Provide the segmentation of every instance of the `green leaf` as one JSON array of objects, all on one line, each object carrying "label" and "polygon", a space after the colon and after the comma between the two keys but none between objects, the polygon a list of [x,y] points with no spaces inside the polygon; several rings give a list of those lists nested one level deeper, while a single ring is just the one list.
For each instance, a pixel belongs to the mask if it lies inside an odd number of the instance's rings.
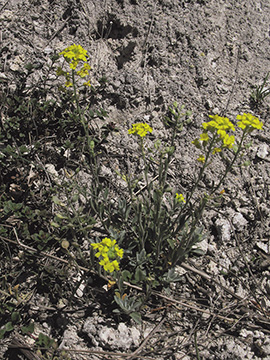
[{"label": "green leaf", "polygon": [[53,196],[52,199],[53,202],[57,205],[59,205],[63,207],[66,205],[59,199],[58,198],[57,196]]},{"label": "green leaf", "polygon": [[21,316],[20,316],[19,312],[13,312],[11,315],[11,319],[12,323],[17,323],[21,320]]},{"label": "green leaf", "polygon": [[68,217],[63,215],[59,213],[56,213],[55,215],[57,218],[62,220],[63,219],[68,219]]},{"label": "green leaf", "polygon": [[6,330],[7,329],[3,328],[1,329],[0,330],[0,340],[3,339],[6,332]]},{"label": "green leaf", "polygon": [[34,331],[34,322],[32,322],[27,326],[23,326],[21,329],[22,333],[24,334],[33,333]]},{"label": "green leaf", "polygon": [[55,196],[54,197],[53,195],[52,200],[55,204],[59,204],[62,202]]},{"label": "green leaf", "polygon": [[123,270],[122,272],[122,276],[124,280],[125,281],[129,281],[131,279],[132,275],[128,270]]},{"label": "green leaf", "polygon": [[153,198],[154,202],[158,203],[160,198],[161,198],[162,193],[161,195],[160,192],[158,190],[154,190],[153,194]]},{"label": "green leaf", "polygon": [[195,247],[191,249],[191,252],[192,254],[200,256],[205,255],[205,251],[197,247]]},{"label": "green leaf", "polygon": [[12,331],[14,328],[12,324],[12,322],[8,322],[5,326],[5,331],[8,332]]},{"label": "green leaf", "polygon": [[53,344],[51,343],[55,342],[46,335],[42,333],[40,333],[38,337],[37,344],[38,345],[43,346],[47,348],[48,348]]},{"label": "green leaf", "polygon": [[24,145],[23,145],[19,147],[20,152],[23,154],[24,153],[28,153],[29,151],[29,149]]},{"label": "green leaf", "polygon": [[52,221],[50,224],[52,227],[58,228],[61,226],[57,223]]},{"label": "green leaf", "polygon": [[243,164],[243,166],[247,166],[245,167],[250,166],[251,163],[250,160],[246,160]]},{"label": "green leaf", "polygon": [[135,282],[138,283],[144,280],[145,280],[146,274],[144,271],[139,268],[137,268],[135,274]]},{"label": "green leaf", "polygon": [[175,247],[175,240],[169,238],[168,240],[167,238],[167,241],[169,245],[171,248],[172,249],[176,248]]},{"label": "green leaf", "polygon": [[252,146],[252,142],[251,141],[247,143],[246,142],[245,147],[246,149],[250,148]]},{"label": "green leaf", "polygon": [[130,317],[137,323],[140,325],[142,322],[141,316],[140,314],[136,312],[132,312],[131,314],[130,312]]},{"label": "green leaf", "polygon": [[77,202],[79,198],[79,194],[75,194],[71,197],[71,201],[73,202]]},{"label": "green leaf", "polygon": [[146,258],[146,252],[144,248],[141,252],[136,254],[137,263],[139,264],[143,264],[145,262]]}]

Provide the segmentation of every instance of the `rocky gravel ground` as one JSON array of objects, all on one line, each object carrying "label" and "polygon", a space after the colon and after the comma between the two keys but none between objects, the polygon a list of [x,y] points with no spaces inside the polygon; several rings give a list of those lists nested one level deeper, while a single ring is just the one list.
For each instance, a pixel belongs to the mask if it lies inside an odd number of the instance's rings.
[{"label": "rocky gravel ground", "polygon": [[[100,86],[100,78],[106,78],[106,87],[96,95],[95,102],[109,114],[106,121],[116,124],[119,132],[110,134],[108,149],[113,155],[113,166],[121,170],[121,156],[130,156],[134,172],[139,171],[136,154],[136,142],[127,137],[127,129],[136,121],[148,122],[154,128],[153,135],[156,139],[166,140],[167,134],[162,121],[168,108],[174,101],[192,111],[190,120],[177,139],[178,147],[170,176],[175,188],[188,189],[198,167],[196,160],[198,155],[190,143],[200,132],[201,123],[211,114],[227,115],[233,122],[238,114],[250,111],[264,123],[263,131],[251,133],[249,153],[250,166],[234,169],[227,180],[219,208],[208,209],[203,220],[207,235],[199,245],[200,255],[191,257],[177,269],[181,280],[171,287],[169,294],[159,293],[144,308],[141,326],[126,318],[113,316],[106,301],[108,290],[94,275],[86,276],[83,270],[72,273],[67,281],[75,287],[73,306],[67,305],[65,294],[53,304],[47,295],[36,290],[29,301],[28,315],[35,320],[35,331],[31,337],[16,330],[0,341],[0,357],[4,359],[28,359],[45,358],[30,349],[40,332],[57,341],[58,349],[65,350],[60,359],[169,359],[173,360],[210,359],[270,359],[270,265],[269,245],[270,237],[269,164],[270,160],[269,131],[270,97],[256,106],[249,98],[255,86],[260,86],[270,70],[270,3],[266,0],[227,1],[217,0],[106,0],[102,1],[94,0],[7,0],[0,3],[0,69],[1,93],[15,94],[21,81],[26,81],[26,89],[32,89],[55,78],[50,74],[51,58],[71,44],[81,44],[89,53],[92,70],[91,79],[93,86]],[[50,146],[47,159],[41,159],[50,176],[63,177],[63,169],[59,168],[54,140],[48,139]],[[204,181],[206,187],[216,180],[220,165],[218,161],[207,170]],[[22,287],[32,286],[29,268],[22,268]],[[110,162],[104,162],[102,169],[103,176],[115,179]],[[1,259],[1,279],[7,277],[5,259]],[[62,268],[62,263],[44,257],[44,264],[51,260],[53,267]],[[18,254],[11,253],[9,262],[16,264]],[[88,183],[81,172],[79,181]],[[4,241],[0,241],[0,248],[5,248]],[[124,186],[118,179],[117,187]],[[34,71],[29,72],[28,63]],[[57,91],[52,87],[52,96]]]}]

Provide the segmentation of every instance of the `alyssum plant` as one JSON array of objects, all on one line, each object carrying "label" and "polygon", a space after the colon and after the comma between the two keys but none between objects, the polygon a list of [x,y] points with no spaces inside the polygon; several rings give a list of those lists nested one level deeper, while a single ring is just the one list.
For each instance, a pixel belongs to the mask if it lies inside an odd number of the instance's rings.
[{"label": "alyssum plant", "polygon": [[[164,145],[158,141],[145,145],[145,140],[149,133],[154,134],[154,130],[148,123],[134,123],[127,133],[136,138],[143,165],[142,175],[140,179],[144,186],[138,191],[139,175],[117,173],[126,181],[126,192],[123,196],[119,194],[117,201],[111,201],[115,195],[110,195],[110,188],[100,184],[99,177],[100,162],[96,159],[103,156],[101,152],[97,153],[88,130],[89,126],[80,107],[76,77],[81,78],[88,74],[90,66],[86,64],[86,51],[79,45],[72,45],[61,53],[69,65],[72,75],[59,68],[57,73],[66,77],[66,87],[72,87],[79,117],[84,127],[89,151],[93,159],[90,169],[94,174],[92,183],[88,190],[76,187],[79,193],[84,195],[94,221],[102,226],[105,237],[101,238],[97,236],[88,229],[87,237],[91,243],[92,255],[92,263],[98,258],[99,273],[103,270],[117,287],[114,299],[124,313],[131,315],[136,321],[140,321],[139,309],[150,294],[152,289],[156,289],[178,279],[175,269],[176,265],[181,263],[190,252],[195,244],[201,240],[203,231],[200,222],[207,205],[215,196],[232,168],[236,165],[246,149],[246,140],[250,133],[256,129],[261,130],[263,125],[258,118],[248,113],[237,116],[237,125],[241,134],[239,139],[232,134],[235,130],[235,126],[228,118],[217,115],[209,115],[210,121],[202,123],[202,134],[191,143],[201,152],[197,160],[201,165],[196,179],[187,194],[172,189],[168,179],[168,173],[177,148],[176,135],[189,112],[180,112],[175,102],[169,110],[173,119],[170,140]],[[200,195],[199,188],[206,169],[217,155],[225,164],[220,173],[218,182],[209,190]],[[127,282],[142,286],[145,291],[141,297],[130,296],[127,286]],[[79,71],[77,68],[82,61],[82,66]]]},{"label": "alyssum plant", "polygon": [[[195,243],[202,239],[202,229],[198,224],[209,201],[213,200],[214,196],[245,149],[247,136],[256,129],[262,129],[262,124],[257,117],[250,114],[237,115],[238,127],[243,131],[239,141],[230,133],[235,131],[235,126],[228,118],[215,115],[210,115],[211,120],[202,124],[203,133],[192,143],[202,152],[197,160],[202,164],[196,179],[188,194],[173,193],[167,179],[170,164],[176,150],[175,135],[173,130],[170,145],[158,150],[159,157],[156,163],[156,169],[157,177],[149,176],[150,163],[146,154],[147,150],[144,145],[144,137],[153,130],[148,124],[140,123],[133,124],[128,133],[137,137],[142,159],[144,163],[144,181],[145,187],[144,191],[137,195],[133,190],[136,177],[132,179],[129,175],[125,176],[127,182],[130,195],[129,213],[132,214],[126,223],[122,222],[129,230],[129,247],[135,248],[129,261],[130,265],[136,254],[135,276],[139,272],[138,278],[146,283],[149,289],[163,282],[175,281],[177,277],[173,271],[176,265],[181,263],[191,250]],[[218,154],[222,154],[221,159],[225,162],[224,170],[220,173],[218,182],[207,192],[198,196],[198,187],[203,177],[204,172]],[[175,130],[179,119],[179,113],[175,104],[172,112],[176,119],[175,124]],[[132,279],[133,275],[125,269],[124,276]],[[155,171],[152,165],[151,172]]]}]

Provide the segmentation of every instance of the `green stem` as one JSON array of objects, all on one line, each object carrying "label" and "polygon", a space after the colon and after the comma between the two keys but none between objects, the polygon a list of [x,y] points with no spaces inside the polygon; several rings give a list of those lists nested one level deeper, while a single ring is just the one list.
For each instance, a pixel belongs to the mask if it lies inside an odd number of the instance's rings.
[{"label": "green stem", "polygon": [[[174,229],[176,225],[175,234],[176,234],[180,231],[183,226],[190,218],[194,212],[193,210],[191,214],[190,211],[186,211],[191,200],[196,190],[206,168],[209,164],[208,163],[209,158],[213,150],[214,145],[218,136],[216,133],[211,140],[210,144],[209,144],[207,152],[205,156],[205,160],[202,167],[201,168],[198,176],[186,199],[186,201],[184,205],[181,209],[179,213],[172,223],[172,229],[173,227]],[[200,205],[197,209],[197,211],[200,207]]]},{"label": "green stem", "polygon": [[180,121],[180,117],[179,113],[172,113],[175,118],[175,122],[171,138],[170,144],[170,148],[168,149],[164,163],[163,162],[163,154],[160,155],[159,174],[159,186],[158,201],[156,207],[156,212],[154,221],[155,225],[156,246],[155,253],[156,258],[155,261],[157,265],[162,247],[163,238],[160,229],[162,225],[161,212],[163,197],[165,189],[168,174],[168,170],[171,159],[173,154],[175,150],[175,139],[179,122]]},{"label": "green stem", "polygon": [[86,138],[87,138],[87,143],[89,154],[93,155],[93,150],[92,141],[89,132],[88,127],[86,123],[85,118],[83,114],[79,103],[79,99],[77,89],[75,77],[75,70],[72,69],[72,83],[76,106],[80,121],[83,126]]},{"label": "green stem", "polygon": [[75,77],[75,70],[72,69],[72,83],[74,95],[77,109],[79,116],[81,122],[84,123],[81,110],[79,103],[79,101],[78,97],[76,84]]},{"label": "green stem", "polygon": [[140,146],[142,154],[142,156],[144,164],[144,176],[146,183],[146,185],[149,197],[150,197],[151,194],[150,193],[149,185],[148,172],[148,166],[146,162],[146,158],[144,148],[143,138],[140,138]]},{"label": "green stem", "polygon": [[215,134],[212,139],[208,147],[208,150],[205,157],[205,160],[202,167],[201,168],[198,176],[196,181],[187,197],[186,202],[184,208],[186,208],[192,198],[194,193],[196,190],[205,170],[208,165],[208,160],[213,150],[213,147],[215,143],[218,136]]},{"label": "green stem", "polygon": [[217,191],[223,182],[226,177],[233,167],[239,155],[242,150],[242,146],[245,136],[247,132],[246,128],[243,132],[238,148],[231,162],[227,165],[224,173],[218,183],[210,193],[210,196]]},{"label": "green stem", "polygon": [[197,333],[195,330],[194,335],[194,341],[196,352],[196,354],[197,360],[201,360],[201,358],[199,352],[197,341]]}]

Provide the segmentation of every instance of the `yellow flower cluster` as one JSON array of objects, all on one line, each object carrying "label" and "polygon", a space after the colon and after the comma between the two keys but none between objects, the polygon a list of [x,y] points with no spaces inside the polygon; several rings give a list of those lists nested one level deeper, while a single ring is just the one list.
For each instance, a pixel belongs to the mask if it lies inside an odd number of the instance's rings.
[{"label": "yellow flower cluster", "polygon": [[[227,134],[226,131],[230,130],[235,131],[235,128],[232,122],[226,117],[221,117],[217,115],[210,115],[208,116],[214,120],[208,122],[204,122],[202,125],[204,132],[201,136],[200,140],[207,142],[209,141],[209,137],[207,133],[207,131],[211,131],[209,132],[214,133],[216,132],[219,136],[219,137],[218,141],[222,141],[223,143],[222,147],[228,148],[232,148],[233,145],[235,141],[235,137],[232,135]],[[216,148],[215,153],[218,152],[220,148]]]},{"label": "yellow flower cluster", "polygon": [[78,71],[77,70],[77,75],[78,75],[82,78],[88,75],[89,75],[89,71],[91,68],[89,64],[88,63],[84,63],[82,68]]},{"label": "yellow flower cluster", "polygon": [[119,248],[120,247],[116,244],[116,240],[112,240],[109,238],[105,238],[99,243],[91,243],[91,245],[94,249],[99,251],[94,255],[98,258],[102,258],[101,259],[99,263],[102,267],[103,265],[104,270],[111,273],[116,270],[119,270],[119,262],[116,260],[123,257],[124,250]]},{"label": "yellow flower cluster", "polygon": [[[218,135],[216,139],[216,144],[221,143],[223,144],[214,147],[212,153],[215,154],[222,151],[222,148],[232,148],[236,138],[232,135],[228,135],[227,131],[235,131],[235,128],[232,122],[226,117],[222,117],[218,115],[208,115],[212,120],[208,122],[204,122],[202,125],[203,129],[204,130],[199,139],[198,138],[191,142],[198,148],[201,149],[203,144],[204,147],[210,142],[211,138],[209,137],[209,133],[213,134]],[[205,161],[205,156],[201,154],[197,160],[202,163],[206,162]]]},{"label": "yellow flower cluster", "polygon": [[148,124],[144,123],[134,123],[136,124],[132,124],[132,128],[128,130],[129,135],[130,134],[134,134],[139,136],[142,137],[146,136],[148,132],[151,133],[152,133],[153,130]]},{"label": "yellow flower cluster", "polygon": [[242,114],[244,115],[237,115],[237,120],[240,120],[237,124],[240,128],[244,130],[244,129],[248,128],[249,132],[253,131],[255,129],[262,129],[263,123],[256,117],[251,114],[247,113]]},{"label": "yellow flower cluster", "polygon": [[77,45],[73,44],[62,51],[59,55],[63,55],[64,57],[70,65],[70,68],[74,70],[75,70],[80,60],[81,61],[86,62],[88,57],[87,52],[81,45]]},{"label": "yellow flower cluster", "polygon": [[206,162],[205,161],[205,156],[204,155],[200,155],[198,159],[196,160],[202,163]]},{"label": "yellow flower cluster", "polygon": [[[222,148],[232,148],[235,142],[235,138],[233,135],[229,135],[226,131],[235,131],[235,127],[233,123],[226,117],[222,117],[218,115],[208,115],[212,120],[208,122],[204,122],[202,125],[203,129],[203,133],[201,134],[199,139],[197,138],[192,142],[197,148],[202,149],[202,145],[204,147],[212,141],[211,145],[219,145],[213,148],[212,153],[215,154],[222,151]],[[242,115],[237,115],[237,120],[241,120],[237,124],[239,128],[240,128],[249,132],[253,131],[255,129],[262,129],[263,124],[259,120],[258,118],[249,113],[245,113]],[[202,163],[206,162],[205,161],[205,156],[201,154],[197,160]],[[209,133],[215,135],[209,138]]]},{"label": "yellow flower cluster", "polygon": [[184,198],[183,194],[180,194],[176,193],[176,200],[181,203],[185,203],[186,202]]},{"label": "yellow flower cluster", "polygon": [[216,128],[219,132],[220,131],[232,130],[235,131],[235,127],[234,126],[227,117],[221,117],[218,115],[209,115],[209,117],[213,119],[213,120],[206,123],[205,121],[202,125],[205,130],[209,130],[213,132]]},{"label": "yellow flower cluster", "polygon": [[[70,70],[75,71],[80,61],[83,61],[84,63],[81,69],[76,72],[76,73],[79,77],[83,78],[88,75],[91,68],[89,64],[87,62],[87,56],[88,58],[87,51],[81,45],[77,45],[73,44],[62,51],[59,55],[62,55],[69,64]],[[65,86],[67,87],[71,87],[72,85],[71,79],[70,77],[70,73],[65,71],[60,67],[59,66],[56,72],[57,76],[61,76],[61,75],[65,76],[66,80]],[[83,85],[88,86],[90,86],[90,81],[86,81]]]}]

